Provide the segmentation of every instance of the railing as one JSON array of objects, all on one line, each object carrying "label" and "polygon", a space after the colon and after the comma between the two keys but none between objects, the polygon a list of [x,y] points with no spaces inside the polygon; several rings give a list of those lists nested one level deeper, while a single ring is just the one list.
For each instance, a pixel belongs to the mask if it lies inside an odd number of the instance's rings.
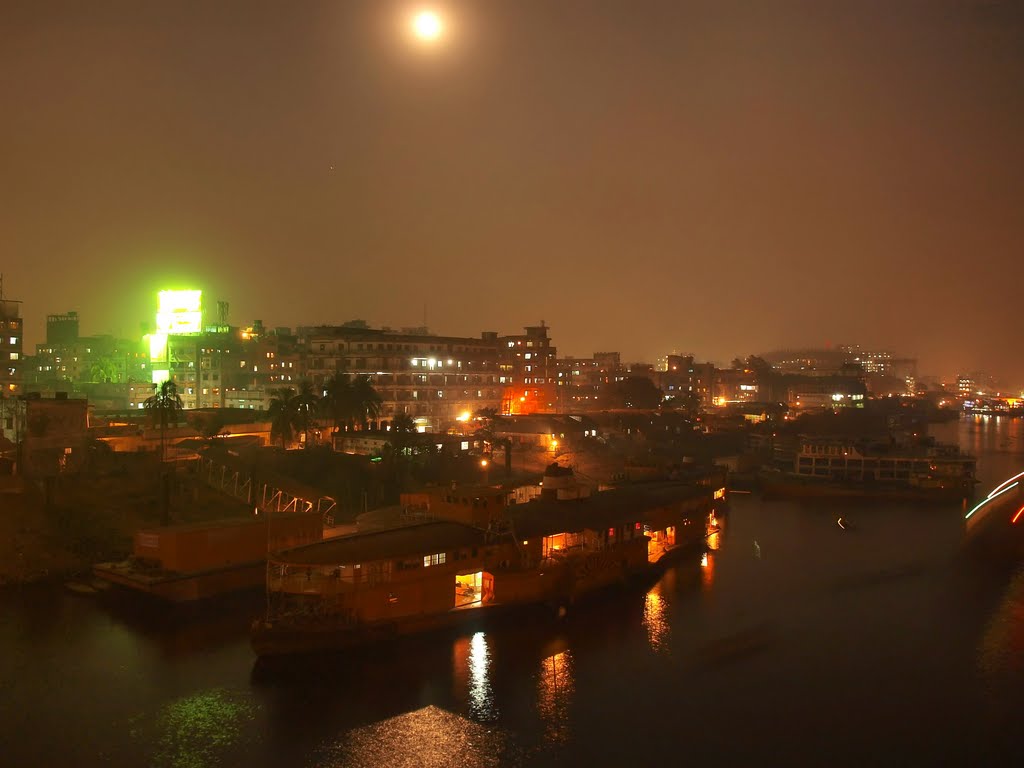
[{"label": "railing", "polygon": [[247,504],[254,504],[261,512],[278,513],[307,513],[315,511],[322,516],[324,526],[334,526],[334,512],[337,505],[333,497],[321,496],[313,500],[293,495],[266,482],[254,481],[252,475],[239,469],[215,462],[213,459],[201,458],[200,475],[207,484],[220,491]]}]

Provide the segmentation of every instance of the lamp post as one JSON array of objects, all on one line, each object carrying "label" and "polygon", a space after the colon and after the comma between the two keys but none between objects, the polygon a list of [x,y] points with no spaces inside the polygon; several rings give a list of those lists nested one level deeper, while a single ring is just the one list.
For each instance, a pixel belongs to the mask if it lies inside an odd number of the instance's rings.
[{"label": "lamp post", "polygon": [[489,485],[489,472],[490,462],[486,458],[480,459],[480,466],[482,470],[484,478],[484,485]]}]

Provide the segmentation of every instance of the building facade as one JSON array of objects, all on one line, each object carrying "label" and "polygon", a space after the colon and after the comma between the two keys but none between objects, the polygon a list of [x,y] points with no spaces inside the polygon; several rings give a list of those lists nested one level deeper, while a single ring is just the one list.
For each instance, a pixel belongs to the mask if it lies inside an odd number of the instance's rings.
[{"label": "building facade", "polygon": [[23,322],[20,311],[20,302],[0,298],[0,359],[0,387],[7,397],[15,396],[21,393],[23,378]]},{"label": "building facade", "polygon": [[381,420],[387,421],[399,414],[411,415],[421,431],[444,431],[470,419],[479,410],[501,408],[502,386],[499,380],[499,339],[495,332],[485,332],[478,338],[428,335],[421,329],[406,329],[399,331],[361,327],[325,326],[302,330],[305,358],[302,373],[321,391],[333,375],[340,373],[366,377],[382,399]]},{"label": "building facade", "polygon": [[552,344],[548,332],[548,327],[543,323],[539,326],[524,327],[525,334],[502,336],[497,339],[499,354],[499,382],[503,387],[501,398],[501,412],[508,414],[553,413],[559,410],[557,350]]}]

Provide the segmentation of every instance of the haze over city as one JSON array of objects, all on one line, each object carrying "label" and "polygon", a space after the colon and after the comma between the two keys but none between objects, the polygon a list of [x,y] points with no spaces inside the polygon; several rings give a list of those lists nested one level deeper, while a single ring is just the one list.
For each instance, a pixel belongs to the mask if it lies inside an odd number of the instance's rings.
[{"label": "haze over city", "polygon": [[1024,220],[1024,2],[995,0],[0,0],[0,660],[0,762],[3,766],[532,767],[807,765],[1024,766],[1024,370],[1018,316]]},{"label": "haze over city", "polygon": [[196,286],[230,302],[232,322],[296,325],[364,318],[374,325],[422,325],[445,334],[509,331],[545,320],[565,354],[617,348],[628,359],[650,359],[677,347],[714,361],[784,346],[866,343],[918,356],[923,373],[983,369],[1019,381],[1024,365],[1002,351],[1012,342],[1013,273],[1021,247],[1023,9],[1016,3],[954,1],[839,3],[795,2],[456,2],[435,4],[446,18],[445,39],[432,46],[412,41],[403,26],[409,2],[244,3],[6,2],[0,10],[0,54],[4,191],[0,192],[6,295],[23,301],[27,347],[42,340],[45,313],[77,308],[89,332],[135,333],[152,314],[154,291],[168,285]]}]

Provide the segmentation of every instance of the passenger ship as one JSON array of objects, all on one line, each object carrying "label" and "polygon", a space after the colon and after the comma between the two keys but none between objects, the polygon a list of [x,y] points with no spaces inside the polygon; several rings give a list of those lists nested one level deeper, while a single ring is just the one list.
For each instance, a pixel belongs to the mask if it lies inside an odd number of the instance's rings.
[{"label": "passenger ship", "polygon": [[765,496],[841,496],[904,499],[926,499],[943,498],[959,500],[971,496],[976,482],[976,458],[960,451],[958,446],[927,441],[917,444],[893,445],[846,439],[801,436],[796,450],[775,450],[775,466],[762,472],[759,477]]},{"label": "passenger ship", "polygon": [[544,606],[562,615],[574,602],[638,575],[656,573],[673,553],[704,539],[715,526],[715,511],[726,504],[725,469],[717,467],[687,481],[651,482],[591,493],[565,468],[552,465],[545,474],[541,498],[517,505],[506,490],[490,487],[458,487],[402,497],[413,520],[398,527],[350,535],[270,555],[267,572],[268,615],[253,626],[252,646],[259,657],[339,649],[476,620],[495,613],[528,606]]}]

